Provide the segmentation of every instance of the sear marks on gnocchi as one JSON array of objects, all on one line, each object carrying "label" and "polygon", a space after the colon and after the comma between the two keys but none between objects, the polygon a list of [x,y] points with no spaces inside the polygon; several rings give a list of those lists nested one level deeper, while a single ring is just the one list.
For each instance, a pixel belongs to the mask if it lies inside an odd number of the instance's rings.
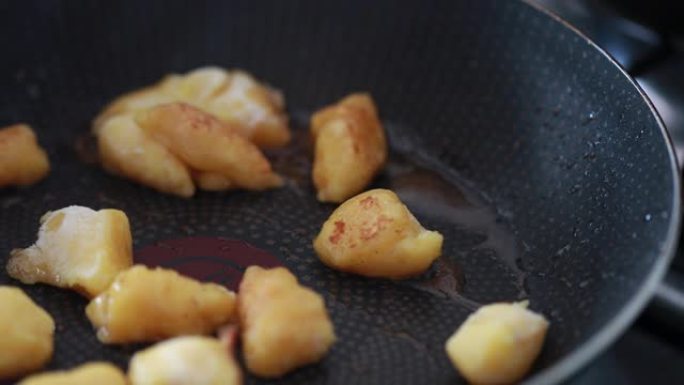
[{"label": "sear marks on gnocchi", "polygon": [[95,384],[118,385],[127,385],[127,379],[123,372],[117,367],[109,363],[103,362],[95,362],[82,365],[67,371],[56,371],[43,373],[31,376],[16,385],[91,385]]},{"label": "sear marks on gnocchi", "polygon": [[219,326],[231,320],[235,310],[235,294],[224,287],[213,283],[202,283],[190,278],[182,276],[173,270],[159,268],[151,269],[141,265],[136,265],[117,276],[109,288],[91,301],[86,308],[86,315],[97,330],[97,338],[104,343],[125,343],[153,341],[180,335],[211,333]]},{"label": "sear marks on gnocchi", "polygon": [[518,382],[529,370],[541,350],[549,323],[544,317],[527,309],[525,303],[497,303],[484,306],[471,315],[446,342],[446,351],[453,364],[470,383],[488,385],[508,384]]},{"label": "sear marks on gnocchi", "polygon": [[44,310],[32,301],[21,289],[7,286],[0,286],[0,330],[2,334],[0,338],[0,378],[11,378],[37,370],[44,366],[52,358],[53,348],[53,338],[55,327],[52,317]]},{"label": "sear marks on gnocchi", "polygon": [[63,288],[72,288],[89,297],[94,297],[106,289],[118,273],[132,265],[132,242],[128,218],[123,211],[111,209],[105,209],[97,211],[81,206],[70,206],[53,212],[46,213],[40,220],[41,224],[36,243],[28,248],[12,250],[6,269],[10,276],[27,284],[44,283]]},{"label": "sear marks on gnocchi", "polygon": [[168,340],[136,353],[131,359],[129,367],[129,377],[131,385],[238,385],[242,383],[242,375],[239,367],[231,353],[225,349],[219,341],[213,338],[198,336],[183,336]]},{"label": "sear marks on gnocchi", "polygon": [[17,124],[11,126],[0,128],[0,188],[11,186],[24,186],[33,184],[41,180],[49,173],[50,167],[49,161],[46,153],[40,146],[37,141],[36,136],[31,127],[25,124]]},{"label": "sear marks on gnocchi", "polygon": [[387,145],[384,131],[378,116],[376,107],[370,95],[363,93],[356,93],[346,97],[336,104],[324,108],[313,115],[311,119],[311,131],[315,144],[315,148],[312,178],[317,191],[317,200],[325,202],[341,202],[363,191],[385,164],[387,157]]},{"label": "sear marks on gnocchi", "polygon": [[299,285],[295,276],[284,268],[265,269],[252,265],[246,271],[240,286],[238,304],[238,310],[242,335],[242,346],[246,364],[250,372],[258,376],[269,378],[279,377],[296,368],[319,361],[328,351],[336,339],[332,323],[328,314],[322,297],[312,290]]},{"label": "sear marks on gnocchi", "polygon": [[271,168],[270,164],[258,148],[238,133],[233,128],[201,110],[184,103],[172,103],[158,106],[142,112],[137,116],[136,120],[140,127],[152,138],[163,145],[192,169],[200,172],[206,186],[207,175],[213,176],[212,183],[220,176],[227,182],[226,187],[236,186],[252,190],[262,190],[282,186],[282,180]]},{"label": "sear marks on gnocchi", "polygon": [[323,263],[335,269],[371,277],[402,278],[413,276],[423,273],[441,253],[443,238],[438,232],[425,230],[393,191],[382,189],[373,189],[358,195],[346,201],[335,210],[324,224],[313,244],[316,252]]},{"label": "sear marks on gnocchi", "polygon": [[240,70],[227,70],[216,67],[204,67],[192,71],[184,75],[173,74],[166,77],[154,85],[122,95],[111,103],[94,121],[95,132],[103,122],[113,116],[123,114],[132,114],[162,104],[177,102],[187,103],[215,116],[225,123],[235,128],[237,132],[261,148],[270,148],[281,147],[287,144],[291,138],[285,107],[284,98],[280,92],[261,83],[248,73]]}]

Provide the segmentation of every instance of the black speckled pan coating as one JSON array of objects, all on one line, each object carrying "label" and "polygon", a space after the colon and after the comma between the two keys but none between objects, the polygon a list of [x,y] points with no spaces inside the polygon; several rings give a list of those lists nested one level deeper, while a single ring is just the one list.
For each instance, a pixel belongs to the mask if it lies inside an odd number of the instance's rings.
[{"label": "black speckled pan coating", "polygon": [[[655,115],[637,88],[614,63],[582,37],[548,15],[522,2],[486,0],[425,2],[305,1],[197,1],[103,2],[51,0],[3,3],[0,33],[4,41],[0,63],[0,125],[23,120],[35,126],[55,168],[47,180],[29,189],[0,191],[0,261],[14,248],[32,244],[42,212],[71,204],[124,209],[131,219],[136,249],[166,239],[193,236],[217,236],[243,239],[278,256],[302,281],[325,296],[340,339],[324,362],[292,373],[277,383],[378,384],[452,384],[461,381],[443,353],[443,343],[477,303],[529,298],[532,308],[545,314],[552,322],[547,342],[531,376],[540,384],[562,379],[609,343],[645,302],[670,258],[679,221],[679,183],[668,142]],[[306,174],[308,163],[303,154],[280,154],[275,166],[291,178],[286,188],[264,193],[199,194],[189,201],[166,196],[109,175],[79,160],[73,146],[98,110],[117,94],[155,81],[169,71],[183,71],[208,64],[244,68],[284,91],[295,130],[305,130],[308,113],[353,91],[368,90],[375,96],[396,152],[445,176],[453,185],[436,195],[419,182],[403,192],[422,223],[445,234],[445,260],[457,266],[461,296],[445,295],[424,283],[437,273],[403,283],[359,278],[331,271],[317,262],[310,243],[333,206],[317,204]],[[55,317],[58,327],[55,356],[49,368],[66,368],[90,360],[111,360],[124,367],[134,349],[100,346],[83,314],[84,300],[76,294],[40,285],[22,287]],[[400,188],[390,171],[375,184]],[[2,271],[0,284],[17,284]],[[248,376],[246,383],[267,383]]]}]

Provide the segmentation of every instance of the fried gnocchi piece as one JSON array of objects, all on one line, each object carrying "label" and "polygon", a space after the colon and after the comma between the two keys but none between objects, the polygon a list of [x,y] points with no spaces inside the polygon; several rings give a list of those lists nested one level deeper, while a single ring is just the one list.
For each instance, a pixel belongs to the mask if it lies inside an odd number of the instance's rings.
[{"label": "fried gnocchi piece", "polygon": [[113,174],[120,175],[160,191],[188,198],[194,194],[195,188],[189,170],[181,161],[162,145],[151,139],[139,127],[131,115],[118,115],[106,120],[100,125],[97,136],[99,151],[103,167]]},{"label": "fried gnocchi piece", "polygon": [[46,153],[37,142],[36,136],[30,126],[23,124],[16,124],[11,126],[0,128],[0,188],[11,186],[24,186],[33,184],[44,178],[49,172],[50,168],[49,161]]},{"label": "fried gnocchi piece", "polygon": [[230,190],[236,186],[231,182],[229,178],[221,174],[211,172],[207,172],[195,171],[192,175],[194,181],[199,189],[207,191],[223,191]]},{"label": "fried gnocchi piece", "polygon": [[315,142],[315,148],[312,178],[318,192],[317,199],[323,202],[341,202],[362,191],[385,164],[387,157],[387,147],[385,135],[372,98],[368,94],[358,93],[346,97],[336,104],[324,108],[313,115],[311,119],[311,132]]},{"label": "fried gnocchi piece", "polygon": [[117,367],[107,362],[95,362],[82,365],[67,371],[56,371],[43,373],[31,376],[16,385],[91,385],[95,384],[112,385],[127,385],[127,379],[123,372]]},{"label": "fried gnocchi piece", "polygon": [[242,383],[242,375],[240,369],[233,356],[214,338],[198,336],[183,336],[164,341],[144,350],[138,352],[132,357],[129,367],[129,377],[131,385],[238,385]]},{"label": "fried gnocchi piece", "polygon": [[229,124],[260,148],[273,148],[285,146],[291,140],[291,134],[287,124],[287,117],[284,111],[284,98],[280,92],[260,83],[249,74],[241,70],[226,71],[220,68],[212,67],[206,67],[192,71],[183,77],[174,89],[181,100],[214,115],[224,122]]},{"label": "fried gnocchi piece", "polygon": [[46,213],[40,220],[41,224],[36,243],[28,248],[12,250],[6,269],[10,276],[27,284],[44,283],[59,287],[73,289],[89,297],[94,297],[107,288],[117,274],[132,265],[132,241],[128,218],[123,211],[111,209],[105,209],[97,211],[81,206],[70,206],[53,212]]},{"label": "fried gnocchi piece", "polygon": [[210,333],[219,326],[229,321],[234,314],[235,308],[235,294],[224,287],[213,283],[202,283],[190,278],[182,276],[173,270],[159,268],[151,269],[141,265],[136,265],[117,276],[109,288],[91,301],[86,308],[86,315],[97,330],[97,338],[104,343],[125,343],[153,341],[180,335]]},{"label": "fried gnocchi piece", "polygon": [[263,148],[281,147],[287,144],[291,137],[284,108],[284,100],[280,92],[260,83],[246,72],[238,70],[229,71],[215,67],[204,67],[192,71],[184,75],[169,75],[157,84],[124,95],[116,99],[95,119],[95,128],[111,116],[124,113],[135,113],[162,104],[177,102],[187,103],[215,116],[222,121],[230,125],[256,145]]},{"label": "fried gnocchi piece", "polygon": [[284,268],[265,269],[252,265],[246,270],[239,289],[238,310],[241,328],[243,352],[248,370],[258,376],[269,378],[279,377],[296,368],[319,361],[328,351],[336,339],[331,321],[321,296],[312,290],[299,285],[295,276]]},{"label": "fried gnocchi piece", "polygon": [[372,277],[401,278],[417,275],[428,269],[431,264],[441,253],[443,238],[439,232],[425,230],[393,191],[382,189],[374,189],[355,196],[338,207],[323,225],[313,244],[315,250],[322,262],[331,267],[340,270]]},{"label": "fried gnocchi piece", "polygon": [[469,382],[486,385],[507,384],[518,382],[527,373],[540,352],[549,324],[544,317],[527,309],[525,303],[498,303],[482,307],[470,316],[446,342],[446,351],[453,364]]},{"label": "fried gnocchi piece", "polygon": [[0,286],[0,379],[16,377],[26,373],[34,371],[44,366],[51,358],[53,351],[53,338],[55,326],[53,319],[48,313],[32,301],[21,289],[7,286]]},{"label": "fried gnocchi piece", "polygon": [[[184,197],[193,196],[196,186],[203,190],[219,191],[237,188],[261,190],[282,185],[282,179],[273,172],[267,160],[256,147],[281,147],[288,143],[291,136],[287,123],[283,97],[279,92],[261,84],[250,75],[240,70],[230,71],[214,67],[206,67],[192,71],[185,75],[169,75],[154,85],[122,95],[107,106],[93,121],[93,131],[97,137],[103,165],[107,170],[158,190]],[[172,139],[168,132],[163,135],[170,139],[158,144],[159,136],[152,138],[143,131],[133,117],[139,115],[146,122],[156,127],[182,117],[193,119],[202,114],[204,120],[212,121],[207,130],[203,122],[198,125],[202,128],[184,127],[180,124],[162,127],[162,131],[172,131],[176,134]],[[174,111],[173,119],[161,119],[157,113],[152,120],[145,120],[150,109],[160,112],[156,107],[175,103],[191,106],[193,113]],[[201,157],[203,165],[208,167],[195,167]],[[207,142],[211,149],[204,154]],[[191,161],[181,155],[190,155]],[[193,136],[200,131],[198,139]]]},{"label": "fried gnocchi piece", "polygon": [[271,168],[270,164],[259,149],[234,130],[211,115],[185,103],[172,103],[158,106],[140,113],[136,120],[142,129],[195,170],[221,175],[229,180],[229,184],[252,190],[262,190],[281,186],[283,181]]}]

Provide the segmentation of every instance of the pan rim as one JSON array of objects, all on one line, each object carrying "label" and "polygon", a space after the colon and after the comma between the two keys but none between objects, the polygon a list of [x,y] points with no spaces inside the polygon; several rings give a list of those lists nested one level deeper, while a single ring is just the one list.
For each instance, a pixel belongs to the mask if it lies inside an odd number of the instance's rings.
[{"label": "pan rim", "polygon": [[671,138],[658,112],[649,98],[638,84],[610,54],[600,47],[581,31],[559,16],[531,0],[521,0],[522,3],[554,20],[575,34],[612,63],[635,90],[648,107],[654,119],[665,142],[672,175],[673,188],[672,209],[668,226],[668,232],[663,243],[658,251],[659,255],[635,295],[602,327],[588,339],[555,364],[534,374],[522,383],[529,385],[555,384],[568,380],[614,343],[624,333],[646,306],[655,293],[659,285],[662,281],[676,252],[681,226],[681,177]]}]

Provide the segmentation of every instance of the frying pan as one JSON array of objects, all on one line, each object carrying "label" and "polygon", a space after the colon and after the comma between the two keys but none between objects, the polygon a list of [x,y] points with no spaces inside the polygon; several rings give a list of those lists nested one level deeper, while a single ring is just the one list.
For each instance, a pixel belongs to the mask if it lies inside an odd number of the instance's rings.
[{"label": "frying pan", "polygon": [[[234,276],[221,270],[240,271],[250,255],[270,255],[324,296],[340,340],[324,361],[290,373],[277,383],[380,384],[448,384],[463,382],[443,352],[444,341],[478,304],[529,299],[531,308],[546,315],[552,323],[544,349],[527,381],[535,384],[561,382],[610,344],[630,323],[652,294],[673,255],[680,218],[680,186],[673,153],[661,122],[643,93],[612,59],[567,24],[527,3],[515,1],[463,1],[394,2],[390,1],[296,1],[4,2],[0,35],[6,38],[0,68],[0,124],[25,121],[34,126],[54,165],[51,175],[37,186],[0,192],[0,256],[33,243],[41,213],[73,204],[123,209],[130,217],[137,259],[167,251],[157,263],[180,267],[204,260],[212,279],[234,286]],[[92,163],[82,139],[92,117],[115,95],[155,81],[167,72],[181,72],[207,64],[246,69],[285,92],[295,138],[291,147],[268,154],[288,182],[283,189],[265,192],[200,193],[190,200],[167,196],[110,175]],[[335,206],[317,203],[309,178],[306,132],[310,112],[356,90],[370,91],[377,102],[392,146],[391,162],[372,186],[394,188],[427,228],[439,230],[446,238],[442,257],[427,274],[407,281],[367,279],[330,270],[317,261],[310,242]],[[82,311],[87,301],[76,294],[42,285],[24,286],[1,272],[0,284],[20,285],[57,320],[56,351],[48,369],[67,368],[91,360],[109,360],[125,368],[130,355],[141,346],[115,347],[99,345]],[[242,250],[243,266],[222,257],[221,250]],[[246,383],[268,383],[249,376]],[[245,241],[262,252],[235,241]]]}]

